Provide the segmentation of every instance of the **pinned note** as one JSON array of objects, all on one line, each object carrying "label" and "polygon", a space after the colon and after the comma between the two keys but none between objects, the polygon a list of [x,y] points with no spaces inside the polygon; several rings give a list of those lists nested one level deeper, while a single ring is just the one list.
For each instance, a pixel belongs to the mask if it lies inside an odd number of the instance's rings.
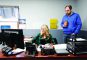
[{"label": "pinned note", "polygon": [[57,29],[58,28],[57,23],[58,25],[58,19],[56,18],[51,18],[50,21],[50,29]]}]

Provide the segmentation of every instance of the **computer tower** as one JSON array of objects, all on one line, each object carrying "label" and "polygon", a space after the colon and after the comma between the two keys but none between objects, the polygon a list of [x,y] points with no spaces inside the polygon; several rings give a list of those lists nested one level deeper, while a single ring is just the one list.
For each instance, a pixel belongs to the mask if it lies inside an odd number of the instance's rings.
[{"label": "computer tower", "polygon": [[79,42],[76,38],[76,41],[72,40],[74,41],[70,40],[71,41],[67,42],[67,49],[70,53],[75,54],[87,54],[87,40],[86,39],[84,40],[79,40]]}]

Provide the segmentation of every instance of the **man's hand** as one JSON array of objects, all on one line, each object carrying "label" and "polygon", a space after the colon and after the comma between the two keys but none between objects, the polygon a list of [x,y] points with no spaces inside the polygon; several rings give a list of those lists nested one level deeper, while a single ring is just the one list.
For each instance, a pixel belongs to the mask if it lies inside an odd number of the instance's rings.
[{"label": "man's hand", "polygon": [[75,34],[73,32],[71,35],[72,38],[75,38]]},{"label": "man's hand", "polygon": [[65,21],[64,23],[64,27],[67,27],[68,25],[68,21]]},{"label": "man's hand", "polygon": [[75,33],[70,34],[73,36],[75,36]]}]

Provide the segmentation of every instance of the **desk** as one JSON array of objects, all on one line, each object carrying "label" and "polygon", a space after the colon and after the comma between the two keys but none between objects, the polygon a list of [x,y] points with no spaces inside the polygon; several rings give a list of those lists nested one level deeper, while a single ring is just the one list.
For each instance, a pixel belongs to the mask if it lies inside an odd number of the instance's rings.
[{"label": "desk", "polygon": [[[23,52],[17,55],[11,56],[4,56],[0,50],[0,58],[5,58],[8,59],[9,58],[13,60],[14,57],[14,60],[18,59],[19,60],[26,60],[24,59],[29,60],[35,60],[33,59],[37,60],[35,59],[39,60],[37,59],[42,60],[56,60],[61,59],[68,60],[66,59],[70,60],[73,59],[71,60],[76,59],[80,59],[85,60],[83,59],[87,60],[87,54],[81,55],[77,55],[75,56],[71,54],[61,55],[60,54],[48,55],[44,56],[40,54],[36,54],[35,56],[31,57],[26,55],[25,52]],[[1,60],[2,59],[0,59],[0,60]]]},{"label": "desk", "polygon": [[[45,56],[37,55],[34,57],[25,57],[27,56],[23,57],[23,53],[18,54],[20,55],[20,57],[16,57],[16,55],[14,56],[5,56],[0,52],[0,60],[1,60],[1,58],[6,58],[3,60],[7,59],[5,60],[9,59],[16,60],[56,60],[60,59],[69,60],[73,60],[77,59],[82,60],[87,60],[87,54],[85,55],[76,55],[78,56],[70,55],[55,55],[57,54],[53,55],[49,55]],[[21,56],[22,56],[22,57],[21,58]]]},{"label": "desk", "polygon": [[15,54],[14,56],[4,56],[0,50],[0,58],[16,58]]}]

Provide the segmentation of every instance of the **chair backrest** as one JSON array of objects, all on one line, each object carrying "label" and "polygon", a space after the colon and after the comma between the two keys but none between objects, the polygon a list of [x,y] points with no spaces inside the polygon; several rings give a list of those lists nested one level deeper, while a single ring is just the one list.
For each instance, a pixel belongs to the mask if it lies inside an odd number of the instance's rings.
[{"label": "chair backrest", "polygon": [[56,38],[51,38],[54,40],[55,44],[59,44],[58,43]]}]

